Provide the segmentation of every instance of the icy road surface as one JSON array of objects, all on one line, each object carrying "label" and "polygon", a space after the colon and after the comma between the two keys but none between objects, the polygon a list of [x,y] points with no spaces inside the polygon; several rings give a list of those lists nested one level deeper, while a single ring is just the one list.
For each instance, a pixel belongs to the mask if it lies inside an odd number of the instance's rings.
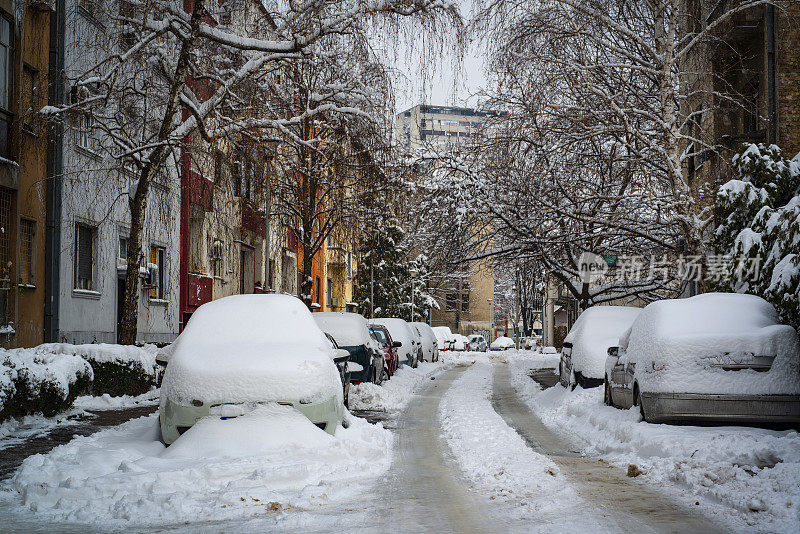
[{"label": "icy road surface", "polygon": [[[118,531],[155,532],[576,532],[715,532],[746,531],[793,532],[795,527],[798,433],[734,427],[707,429],[642,424],[632,412],[607,408],[592,390],[569,392],[557,386],[544,390],[529,377],[529,370],[553,365],[545,357],[519,353],[462,354],[447,356],[444,362],[403,369],[382,387],[368,385],[355,388],[355,407],[384,416],[377,426],[358,418],[334,437],[320,435],[305,420],[287,421],[310,435],[303,443],[282,442],[250,450],[230,444],[226,459],[197,449],[188,458],[179,458],[154,439],[155,417],[142,418],[69,443],[25,461],[13,478],[0,484],[0,521],[4,532],[92,532]],[[703,444],[704,463],[688,464],[682,457],[692,441]],[[726,462],[744,466],[750,474],[712,478]],[[646,474],[627,478],[625,468],[630,460],[639,462]],[[748,450],[757,451],[751,460],[745,454],[729,455],[739,441]],[[225,444],[224,435],[207,433],[205,445]],[[737,508],[739,496],[747,503],[756,498],[757,510]],[[661,440],[676,450],[671,457],[654,446]],[[703,474],[710,476],[704,484],[686,483]],[[762,464],[768,451],[773,463]],[[725,491],[737,498],[720,498]]]}]

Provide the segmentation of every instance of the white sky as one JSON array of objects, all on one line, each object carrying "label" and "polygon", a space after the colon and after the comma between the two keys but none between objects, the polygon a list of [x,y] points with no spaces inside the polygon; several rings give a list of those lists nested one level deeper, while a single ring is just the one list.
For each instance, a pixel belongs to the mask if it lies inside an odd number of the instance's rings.
[{"label": "white sky", "polygon": [[[396,69],[397,74],[394,78],[396,105],[396,113],[422,103],[437,105],[458,105],[475,106],[477,102],[476,94],[486,85],[485,65],[482,45],[476,39],[469,47],[462,61],[458,64],[455,52],[446,52],[444,57],[428,58],[421,58],[422,40],[416,38],[414,46],[400,44],[398,54],[387,54],[400,57],[388,59],[388,64]],[[461,0],[461,12],[466,21],[470,15],[471,0]],[[383,49],[385,44],[375,41],[376,48]]]}]

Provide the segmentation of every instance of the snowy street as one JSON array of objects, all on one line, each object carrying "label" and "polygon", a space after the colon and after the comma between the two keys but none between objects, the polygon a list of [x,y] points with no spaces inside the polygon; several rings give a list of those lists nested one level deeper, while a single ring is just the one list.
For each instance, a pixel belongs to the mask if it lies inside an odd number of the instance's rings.
[{"label": "snowy street", "polygon": [[[46,453],[28,457],[17,472],[0,483],[0,518],[7,532],[135,529],[139,531],[337,531],[370,532],[391,528],[406,532],[581,532],[589,525],[600,532],[658,532],[797,531],[800,502],[800,438],[796,432],[737,427],[673,427],[635,421],[633,412],[606,408],[594,390],[568,392],[558,385],[544,391],[529,375],[533,369],[539,381],[553,371],[552,357],[510,350],[504,353],[447,353],[442,362],[403,368],[384,385],[363,384],[354,388],[351,409],[377,423],[349,415],[349,425],[330,436],[283,407],[240,418],[221,435],[218,422],[209,421],[168,448],[156,440],[156,415],[147,416],[73,440]],[[689,442],[704,450],[697,454],[684,448]],[[266,430],[251,440],[247,434],[258,428]],[[628,463],[642,472],[630,477]],[[574,419],[584,421],[580,427],[571,426]],[[276,427],[293,432],[274,433]],[[597,437],[586,436],[593,427]]]}]

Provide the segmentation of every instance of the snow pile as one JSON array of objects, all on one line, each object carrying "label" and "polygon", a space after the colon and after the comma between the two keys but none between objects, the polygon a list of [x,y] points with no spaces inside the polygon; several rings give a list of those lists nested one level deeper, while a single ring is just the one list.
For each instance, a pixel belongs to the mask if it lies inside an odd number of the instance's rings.
[{"label": "snow pile", "polygon": [[41,412],[45,415],[52,415],[70,406],[74,398],[88,388],[93,376],[92,370],[88,363],[78,356],[63,354],[53,354],[30,349],[15,349],[11,350],[0,350],[0,420],[15,416],[20,416]]},{"label": "snow pile", "polygon": [[349,395],[349,410],[371,410],[391,412],[402,410],[409,402],[416,388],[420,386],[423,382],[440,373],[446,368],[440,359],[439,363],[420,362],[417,368],[412,368],[407,365],[402,365],[389,380],[380,385],[369,382],[351,385]]},{"label": "snow pile", "polygon": [[[607,357],[607,348],[618,345],[620,336],[628,330],[641,311],[641,308],[618,306],[594,306],[587,309],[580,315],[570,331],[565,338],[564,343],[572,343],[571,356],[573,369],[576,373],[580,373],[585,377],[602,379],[604,375],[605,364]],[[554,347],[551,352],[556,352]]]},{"label": "snow pile", "polygon": [[528,405],[550,429],[563,434],[590,455],[599,455],[617,467],[625,468],[633,463],[645,472],[643,479],[651,485],[678,485],[696,496],[711,498],[703,504],[716,507],[716,501],[725,505],[724,510],[711,510],[727,516],[733,510],[736,517],[763,531],[778,532],[800,532],[800,435],[795,431],[780,431],[743,427],[704,427],[651,424],[642,421],[637,409],[621,410],[603,405],[602,388],[567,390],[558,385],[543,392],[527,374],[531,361],[515,363],[513,374],[514,386]]},{"label": "snow pile", "polygon": [[[626,349],[619,362],[636,362],[635,377],[643,391],[733,394],[800,394],[800,343],[796,332],[791,326],[778,324],[779,318],[772,305],[755,295],[707,293],[686,299],[673,299],[653,302],[644,309],[632,326],[620,339],[620,346]],[[760,372],[750,369],[727,371],[721,368],[720,364],[750,361],[754,356],[775,357],[768,371]]]},{"label": "snow pile", "polygon": [[351,417],[349,428],[338,427],[335,436],[330,436],[289,407],[271,405],[243,417],[223,421],[209,418],[199,422],[167,449],[158,440],[158,420],[156,415],[138,419],[87,437],[81,437],[46,454],[28,457],[0,494],[0,500],[38,518],[63,523],[79,523],[114,529],[172,525],[188,522],[203,531],[203,522],[245,519],[318,507],[333,500],[356,498],[366,490],[359,482],[369,482],[386,471],[390,463],[392,434],[380,425],[372,425],[361,419]]},{"label": "snow pile", "polygon": [[480,363],[469,369],[454,383],[443,397],[440,405],[439,416],[445,439],[456,460],[466,477],[480,494],[517,505],[518,518],[537,516],[545,513],[563,511],[564,503],[573,504],[577,497],[556,464],[547,457],[532,450],[516,432],[496,412],[491,404],[492,386],[492,364]]},{"label": "snow pile", "polygon": [[130,408],[140,406],[153,406],[159,404],[160,390],[153,389],[140,395],[133,396],[129,395],[113,396],[106,394],[98,396],[93,396],[89,395],[76,398],[73,404],[75,408],[83,410],[114,410]]},{"label": "snow pile", "polygon": [[312,315],[299,299],[286,295],[251,294],[230,296],[204,304],[193,315],[191,320],[176,341],[162,384],[162,396],[187,406],[195,399],[216,403],[259,402],[303,399],[312,402],[324,401],[335,395],[342,397],[341,379],[332,358],[332,346],[315,322]]}]

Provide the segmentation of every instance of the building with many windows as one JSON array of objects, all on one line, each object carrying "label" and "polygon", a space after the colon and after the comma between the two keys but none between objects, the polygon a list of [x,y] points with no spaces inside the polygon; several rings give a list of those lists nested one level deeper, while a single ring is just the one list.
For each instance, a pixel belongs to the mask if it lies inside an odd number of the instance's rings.
[{"label": "building with many windows", "polygon": [[488,118],[498,116],[499,112],[489,111],[479,111],[471,108],[427,105],[421,104],[404,111],[396,115],[395,132],[398,143],[407,150],[416,150],[430,145],[439,146],[464,144],[482,135]]}]

